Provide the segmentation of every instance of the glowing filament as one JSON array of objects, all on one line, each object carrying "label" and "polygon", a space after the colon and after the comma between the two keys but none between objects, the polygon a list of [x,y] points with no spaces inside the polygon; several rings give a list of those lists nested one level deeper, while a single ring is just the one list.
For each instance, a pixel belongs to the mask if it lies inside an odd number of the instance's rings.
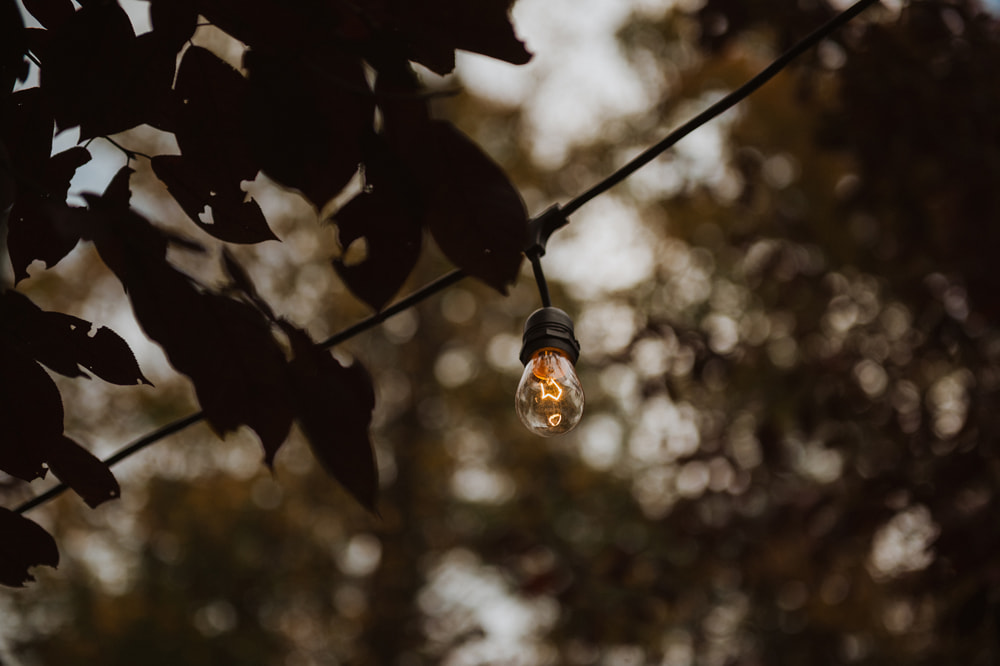
[{"label": "glowing filament", "polygon": [[556,381],[550,378],[546,378],[541,384],[541,399],[550,399],[555,401],[559,401],[563,395],[563,390]]},{"label": "glowing filament", "polygon": [[584,394],[570,360],[564,352],[551,348],[543,348],[533,353],[525,367],[515,397],[517,412],[523,423],[534,433],[543,436],[550,436],[568,432],[579,422],[583,410]]}]

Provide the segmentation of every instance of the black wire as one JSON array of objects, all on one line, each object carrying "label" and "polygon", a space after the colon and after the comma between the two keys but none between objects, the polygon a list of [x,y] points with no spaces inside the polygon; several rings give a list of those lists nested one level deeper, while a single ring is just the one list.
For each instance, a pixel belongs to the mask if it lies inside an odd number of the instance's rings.
[{"label": "black wire", "polygon": [[322,348],[327,349],[347,340],[362,332],[373,328],[387,319],[405,310],[465,278],[467,274],[460,269],[456,269],[427,284],[381,312],[371,316],[335,334],[319,344]]},{"label": "black wire", "polygon": [[[381,312],[371,316],[335,334],[320,344],[322,348],[327,349],[376,326],[390,317],[403,311],[463,279],[466,275],[462,270],[456,269],[426,285]],[[205,419],[205,413],[201,411],[170,423],[122,448],[104,461],[110,467],[139,451],[165,438]],[[23,513],[61,495],[69,488],[66,484],[60,483],[14,509],[15,513]]]},{"label": "black wire", "polygon": [[[198,412],[170,423],[124,447],[104,461],[109,467],[114,465],[135,453],[168,436],[176,433],[204,419],[204,412]],[[14,509],[15,513],[23,513],[60,495],[69,488],[64,482],[59,484],[31,499]]]},{"label": "black wire", "polygon": [[848,22],[878,0],[861,0],[817,29],[786,51],[767,67],[739,88],[726,96],[676,129],[659,142],[639,155],[615,172],[572,200],[562,208],[563,214],[568,216],[599,195],[625,180],[630,175],[653,160],[688,134],[726,111],[753,93],[785,67],[795,58],[819,42],[835,30]]},{"label": "black wire", "polygon": [[[687,122],[612,174],[562,207],[561,212],[564,219],[596,197],[624,180],[692,131],[711,120],[744,99],[773,77],[793,59],[813,46],[835,30],[879,0],[860,0],[849,8],[829,21],[792,47],[748,82]],[[376,326],[392,316],[407,309],[466,277],[464,271],[456,269],[419,289],[390,307],[335,334],[320,344],[325,350]],[[141,450],[204,419],[204,412],[198,412],[168,424],[124,447],[103,462],[110,467]],[[23,513],[44,503],[66,491],[69,487],[61,483],[15,508],[15,513]],[[548,287],[541,269],[538,253],[529,254],[543,305],[550,306]]]},{"label": "black wire", "polygon": [[534,275],[538,288],[543,307],[551,307],[551,302],[548,287],[541,265],[540,256],[534,252],[528,255],[531,263]]}]

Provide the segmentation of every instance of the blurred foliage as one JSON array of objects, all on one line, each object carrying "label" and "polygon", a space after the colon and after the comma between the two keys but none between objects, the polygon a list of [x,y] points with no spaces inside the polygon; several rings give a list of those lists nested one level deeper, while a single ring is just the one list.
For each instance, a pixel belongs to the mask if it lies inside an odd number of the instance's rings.
[{"label": "blurred foliage", "polygon": [[[300,440],[279,453],[274,477],[257,469],[251,442],[234,438],[210,449],[201,432],[174,446],[185,461],[136,476],[121,473],[124,501],[91,513],[60,502],[43,518],[65,547],[67,563],[29,591],[0,597],[15,657],[24,663],[409,664],[993,664],[1000,656],[999,457],[1000,324],[993,256],[1000,202],[998,21],[966,1],[917,2],[868,14],[749,99],[725,124],[724,160],[710,179],[687,176],[681,155],[664,158],[679,177],[628,181],[618,194],[643,216],[654,271],[634,288],[575,299],[573,285],[554,282],[553,301],[577,316],[588,411],[576,433],[551,441],[525,434],[512,409],[519,327],[538,300],[526,275],[503,301],[466,282],[349,345],[371,368],[379,391],[374,432],[382,482],[378,520],[361,514],[312,464]],[[697,12],[634,19],[618,36],[632,62],[657,62],[669,84],[652,113],[666,127],[694,104],[739,84],[832,9],[824,2],[708,0]],[[528,161],[521,115],[466,95],[440,107],[504,162],[535,208],[570,197],[620,163],[623,148],[646,145],[661,130],[645,120],[611,126],[599,142],[571,154],[572,166],[550,173]],[[334,287],[304,311],[316,313],[311,329],[336,329],[351,307]],[[272,303],[296,291],[295,273],[259,262]],[[430,258],[417,267],[418,278],[437,276],[444,264]]]}]

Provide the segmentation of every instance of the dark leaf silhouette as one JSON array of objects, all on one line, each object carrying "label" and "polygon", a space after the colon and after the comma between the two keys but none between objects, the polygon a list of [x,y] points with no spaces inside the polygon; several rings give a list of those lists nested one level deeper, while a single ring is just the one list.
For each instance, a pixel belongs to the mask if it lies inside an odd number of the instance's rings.
[{"label": "dark leaf silhouette", "polygon": [[427,207],[425,223],[438,245],[449,259],[472,276],[478,278],[505,295],[508,286],[516,279],[526,238],[527,216],[523,201],[502,170],[479,148],[449,123],[442,121],[432,121],[424,134],[428,147],[426,168],[420,172],[427,192]]},{"label": "dark leaf silhouette", "polygon": [[67,19],[54,31],[52,47],[46,55],[41,77],[42,87],[52,101],[60,128],[81,125],[81,139],[106,133],[125,129],[139,123],[128,112],[128,105],[122,103],[120,87],[126,75],[129,58],[135,35],[127,15],[117,3],[95,3],[80,9]]},{"label": "dark leaf silhouette", "polygon": [[182,103],[176,130],[178,144],[184,156],[202,166],[209,176],[217,173],[224,179],[251,180],[256,176],[258,169],[250,149],[240,114],[248,94],[247,80],[229,65],[204,48],[192,47],[185,52],[177,74],[176,91]]},{"label": "dark leaf silhouette", "polygon": [[133,106],[133,113],[140,123],[144,122],[164,131],[174,131],[178,116],[181,110],[181,104],[171,87],[176,69],[176,54],[181,45],[177,44],[171,36],[156,32],[150,32],[139,36],[135,41],[130,65],[124,85],[123,101]]},{"label": "dark leaf silhouette", "polygon": [[264,172],[279,183],[301,191],[317,208],[321,208],[340,191],[355,174],[362,159],[360,138],[370,131],[373,122],[374,102],[358,58],[334,52],[316,56],[305,54],[300,57],[250,49],[245,55],[251,90],[248,112],[249,129],[255,153]]},{"label": "dark leaf silhouette", "polygon": [[285,357],[271,333],[269,321],[253,307],[198,288],[192,280],[166,262],[167,238],[145,219],[127,208],[129,169],[121,169],[102,197],[87,195],[93,213],[89,232],[103,260],[116,275],[127,291],[137,318],[147,335],[161,345],[175,368],[190,377],[209,423],[221,436],[245,424],[257,433],[269,459],[287,437],[292,418],[284,389]]},{"label": "dark leaf silhouette", "polygon": [[0,99],[6,97],[16,81],[25,79],[28,72],[28,63],[24,56],[27,44],[27,38],[26,33],[17,4],[14,0],[2,0],[0,7]]},{"label": "dark leaf silhouette", "polygon": [[431,120],[428,100],[420,95],[421,86],[411,65],[400,59],[388,59],[379,63],[375,89],[384,120],[381,134],[389,148],[415,173],[420,172],[420,160],[426,145],[424,134]]},{"label": "dark leaf silhouette", "polygon": [[335,260],[333,264],[336,271],[351,291],[374,309],[379,310],[385,306],[402,285],[416,263],[420,253],[422,230],[412,214],[383,188],[358,195],[336,214],[339,242],[346,249],[359,239],[364,239],[368,245],[365,258],[358,263],[348,264],[341,259]]},{"label": "dark leaf silhouette", "polygon": [[384,116],[384,132],[387,143],[405,166],[419,189],[424,224],[447,257],[462,269],[503,293],[516,278],[526,238],[527,215],[523,201],[500,167],[478,147],[448,122],[430,119],[426,101],[406,97],[417,90],[417,82],[413,73],[405,63],[391,63],[380,69],[377,89],[382,97],[380,103]]},{"label": "dark leaf silhouette", "polygon": [[62,435],[48,442],[48,464],[53,473],[64,483],[75,491],[92,508],[120,496],[119,484],[106,464],[74,441]]},{"label": "dark leaf silhouette", "polygon": [[417,262],[421,247],[422,231],[420,223],[420,206],[418,194],[386,146],[374,136],[365,153],[365,190],[345,205],[335,216],[340,244],[346,250],[354,242],[363,238],[367,245],[366,255],[362,261],[348,265],[339,259],[334,261],[334,268],[352,292],[376,310],[380,310],[398,291]]},{"label": "dark leaf silhouette", "polygon": [[44,477],[46,473],[45,465],[48,444],[63,435],[63,408],[58,390],[45,370],[4,337],[0,342],[0,376],[3,380],[0,384],[0,431],[3,435],[0,439],[0,470],[26,481]]},{"label": "dark leaf silhouette", "polygon": [[11,211],[8,241],[8,248],[16,282],[28,277],[27,269],[33,261],[40,260],[49,268],[55,265],[75,247],[79,240],[79,235],[72,222],[72,211],[65,201],[71,179],[76,169],[90,160],[90,153],[82,147],[75,147],[50,158],[45,169],[33,183],[41,189],[35,189],[30,186],[22,188]]},{"label": "dark leaf silhouette", "polygon": [[79,240],[78,232],[68,222],[69,208],[64,204],[70,181],[76,169],[90,159],[89,151],[81,147],[75,147],[51,157],[53,116],[39,88],[31,88],[12,95],[6,110],[8,122],[4,139],[15,176],[17,194],[9,216],[8,247],[16,281],[27,277],[27,267],[35,260],[42,260],[49,268],[69,253]]},{"label": "dark leaf silhouette", "polygon": [[16,342],[23,353],[53,370],[69,377],[86,376],[80,369],[80,365],[106,381],[121,385],[129,385],[149,382],[142,374],[134,357],[124,340],[113,331],[105,327],[94,328],[90,322],[62,313],[44,311],[23,295],[13,291],[0,294],[0,316],[5,317],[7,335]]},{"label": "dark leaf silhouette", "polygon": [[63,435],[63,408],[58,390],[52,380],[36,361],[45,363],[55,370],[69,376],[81,376],[77,363],[100,368],[103,373],[132,384],[142,377],[125,343],[108,329],[91,339],[87,334],[91,327],[89,323],[64,314],[43,311],[21,294],[10,291],[0,295],[0,375],[4,380],[0,386],[0,432],[5,433],[0,443],[0,469],[28,481],[45,475],[45,465],[93,506],[119,495],[118,486],[108,466]]},{"label": "dark leaf silhouette", "polygon": [[198,12],[196,0],[150,0],[150,18],[154,32],[171,44],[176,44],[178,50],[193,34],[197,26]]},{"label": "dark leaf silhouette", "polygon": [[239,188],[240,180],[226,180],[204,166],[183,156],[155,156],[152,161],[153,170],[188,216],[202,229],[219,239],[229,242],[245,244],[277,239],[269,227],[258,203],[254,199],[245,200],[246,194]]},{"label": "dark leaf silhouette", "polygon": [[48,51],[48,47],[51,42],[52,31],[40,28],[27,28],[25,31],[25,36],[28,48],[38,59],[43,60],[45,55]]},{"label": "dark leaf silhouette", "polygon": [[221,240],[238,243],[254,243],[276,238],[269,228],[257,202],[247,198],[241,187],[242,181],[255,179],[258,168],[247,141],[240,112],[247,98],[248,86],[245,78],[215,55],[201,47],[191,47],[185,53],[177,75],[176,91],[181,103],[176,118],[175,134],[183,156],[157,156],[153,161],[154,171],[191,219],[201,228]]},{"label": "dark leaf silhouette", "polygon": [[50,107],[46,102],[40,89],[36,87],[18,91],[5,100],[2,115],[4,121],[3,138],[11,160],[19,177],[34,178],[42,171],[51,153],[53,129],[53,115]]},{"label": "dark leaf silhouette", "polygon": [[75,13],[75,9],[72,0],[23,0],[24,8],[47,29],[54,30],[58,28]]},{"label": "dark leaf silhouette", "polygon": [[260,296],[245,269],[241,266],[227,249],[223,249],[224,268],[237,289],[243,293],[250,303],[256,307],[272,322],[276,323],[277,319],[271,308]]},{"label": "dark leaf silhouette", "polygon": [[[516,193],[493,163],[447,124],[431,122],[426,97],[415,83],[408,59],[445,73],[453,68],[456,48],[519,63],[531,58],[509,23],[510,0],[484,0],[472,8],[457,0],[427,0],[423,2],[285,3],[275,0],[149,0],[152,31],[137,36],[127,13],[114,1],[25,0],[23,6],[45,29],[25,29],[17,2],[0,0],[0,212],[9,223],[8,248],[16,279],[24,279],[32,262],[56,265],[82,238],[93,242],[100,257],[123,285],[142,330],[162,347],[173,366],[191,379],[207,423],[222,436],[246,424],[259,436],[269,466],[296,418],[321,464],[362,504],[373,511],[379,484],[368,430],[375,402],[371,379],[359,363],[345,367],[295,326],[278,320],[230,252],[221,252],[231,284],[220,294],[195,281],[166,261],[168,245],[199,249],[195,243],[161,230],[130,208],[130,168],[121,169],[102,195],[85,195],[86,209],[66,205],[70,180],[91,155],[83,146],[52,155],[52,131],[79,126],[81,141],[110,136],[145,123],[174,134],[181,154],[152,157],[151,168],[195,225],[224,242],[255,243],[275,238],[259,206],[242,188],[261,173],[302,194],[320,210],[363,168],[366,190],[340,210],[335,220],[342,245],[366,244],[363,260],[333,265],[350,289],[376,310],[385,306],[406,280],[419,258],[424,227],[430,229],[446,254],[457,264],[502,291],[513,278],[520,259],[525,214]],[[71,377],[96,376],[117,384],[147,383],[126,343],[115,332],[70,315],[42,310],[20,293],[0,293],[0,470],[30,482],[50,469],[92,507],[119,495],[119,487],[107,466],[63,432],[63,403],[47,369]],[[0,583],[18,585],[29,579],[28,566],[57,563],[56,549],[47,535],[9,512],[0,516],[0,545]],[[247,45],[244,75],[207,50],[189,43],[201,20],[207,20]],[[376,101],[365,67],[376,68],[389,121],[375,139]],[[41,71],[38,88],[8,93],[28,73],[28,49]]]},{"label": "dark leaf silhouette", "polygon": [[42,88],[51,100],[59,127],[64,128],[80,125],[82,139],[123,131],[148,120],[159,126],[167,124],[162,118],[174,71],[175,50],[157,34],[149,33],[137,39],[127,15],[117,3],[89,3],[74,13],[53,31],[52,42],[45,55],[41,77]]},{"label": "dark leaf silhouette", "polygon": [[34,577],[27,572],[31,567],[44,565],[56,568],[59,562],[59,555],[54,539],[38,524],[8,509],[0,508],[0,545],[0,584],[15,587],[21,587],[27,582],[33,581]]},{"label": "dark leaf silhouette", "polygon": [[345,368],[325,350],[316,345],[304,332],[284,322],[282,327],[289,338],[294,356],[288,366],[296,417],[314,453],[326,471],[366,508],[374,512],[378,487],[378,473],[368,431],[375,402],[374,392],[368,372],[357,362]]},{"label": "dark leaf silhouette", "polygon": [[282,49],[315,49],[333,34],[341,12],[340,3],[311,2],[307,3],[289,3],[277,0],[198,0],[198,11],[215,25],[253,48]]},{"label": "dark leaf silhouette", "polygon": [[9,218],[9,214],[15,199],[16,184],[14,179],[12,166],[7,152],[2,140],[0,140],[0,228],[5,228]]},{"label": "dark leaf silhouette", "polygon": [[408,56],[413,60],[425,65],[438,74],[448,74],[455,66],[454,50],[459,49],[478,53],[516,64],[526,64],[532,56],[515,35],[508,16],[512,0],[489,0],[473,3],[462,0],[433,0],[425,3],[400,3],[397,25],[410,36]]},{"label": "dark leaf silhouette", "polygon": [[48,162],[44,176],[43,185],[55,199],[65,199],[71,181],[78,168],[90,161],[91,157],[89,152],[83,147],[77,146],[52,156]]}]

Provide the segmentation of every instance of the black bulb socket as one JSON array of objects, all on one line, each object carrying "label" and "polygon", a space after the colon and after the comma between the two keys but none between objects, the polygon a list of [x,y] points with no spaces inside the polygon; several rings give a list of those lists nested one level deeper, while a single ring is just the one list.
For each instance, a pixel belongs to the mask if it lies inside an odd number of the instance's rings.
[{"label": "black bulb socket", "polygon": [[523,365],[527,365],[533,354],[537,351],[544,348],[554,348],[565,352],[571,362],[575,365],[579,357],[580,345],[575,337],[573,322],[567,313],[557,307],[543,307],[532,313],[525,322],[520,359]]}]

